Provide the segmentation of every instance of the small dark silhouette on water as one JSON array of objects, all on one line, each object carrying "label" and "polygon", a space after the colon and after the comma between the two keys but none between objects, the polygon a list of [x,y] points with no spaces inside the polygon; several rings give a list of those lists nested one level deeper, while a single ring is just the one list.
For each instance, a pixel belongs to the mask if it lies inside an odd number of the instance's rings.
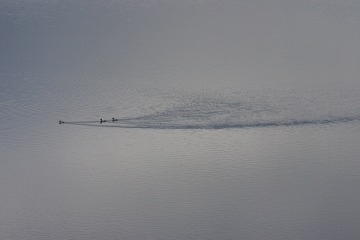
[{"label": "small dark silhouette on water", "polygon": [[[91,121],[92,124],[93,123],[104,123],[108,122],[112,121],[110,122],[115,122],[119,120],[113,117],[111,120],[106,120],[101,118],[99,121]],[[85,123],[90,123],[90,122],[84,122],[86,121],[78,122],[66,122],[61,120],[60,119],[58,123],[60,124],[64,124],[66,123],[71,124],[71,123],[73,124],[78,123],[76,124]]]}]

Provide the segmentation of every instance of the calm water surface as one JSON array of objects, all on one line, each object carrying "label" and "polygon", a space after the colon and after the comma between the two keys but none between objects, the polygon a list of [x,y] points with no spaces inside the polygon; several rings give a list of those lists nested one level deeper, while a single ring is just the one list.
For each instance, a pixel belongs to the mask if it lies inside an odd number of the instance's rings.
[{"label": "calm water surface", "polygon": [[[297,239],[301,240],[356,239],[360,236],[360,147],[360,87],[357,78],[359,71],[353,62],[359,60],[357,45],[360,39],[357,30],[359,3],[348,0],[341,6],[334,1],[273,1],[216,2],[108,1],[100,4],[84,2],[0,1],[1,32],[0,83],[0,240],[41,239],[201,239]],[[85,122],[113,118],[120,121],[107,123]],[[59,126],[58,120],[69,122]]]}]

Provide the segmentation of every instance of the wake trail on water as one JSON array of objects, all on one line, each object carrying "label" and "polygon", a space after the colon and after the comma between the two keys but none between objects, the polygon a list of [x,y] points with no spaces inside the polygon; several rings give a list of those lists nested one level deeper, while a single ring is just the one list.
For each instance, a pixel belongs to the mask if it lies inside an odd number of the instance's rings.
[{"label": "wake trail on water", "polygon": [[185,100],[171,106],[164,107],[151,113],[133,117],[128,117],[107,119],[103,119],[95,121],[65,121],[59,123],[66,124],[99,127],[134,128],[145,129],[218,129],[241,128],[283,127],[332,124],[344,123],[360,121],[360,112],[357,108],[358,104],[353,104],[352,107],[340,103],[336,104],[330,101],[315,101],[312,99],[305,101],[303,99],[289,98],[277,98],[261,100],[262,99],[233,99],[217,97],[197,97]]},{"label": "wake trail on water", "polygon": [[321,125],[328,124],[344,123],[356,121],[360,121],[360,116],[349,116],[347,117],[335,117],[327,119],[322,119],[306,120],[308,119],[300,120],[289,120],[269,122],[256,122],[250,123],[228,124],[199,125],[189,125],[191,124],[184,125],[176,124],[178,125],[164,124],[136,124],[135,122],[132,124],[127,121],[116,123],[111,123],[99,125],[99,121],[90,121],[68,122],[64,122],[61,124],[66,124],[86,126],[95,127],[103,127],[124,128],[163,129],[217,129],[240,128],[257,128],[289,126]]}]

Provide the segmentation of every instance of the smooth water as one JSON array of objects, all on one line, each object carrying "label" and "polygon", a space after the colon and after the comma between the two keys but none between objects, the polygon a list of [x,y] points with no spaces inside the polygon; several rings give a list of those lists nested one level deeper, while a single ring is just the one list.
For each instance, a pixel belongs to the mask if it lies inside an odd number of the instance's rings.
[{"label": "smooth water", "polygon": [[[360,235],[360,120],[359,47],[360,34],[358,30],[360,5],[357,1],[282,1],[136,1],[0,1],[0,240],[41,239],[251,239],[261,240],[296,239],[302,240],[357,239]],[[99,123],[100,118],[111,121]]]}]

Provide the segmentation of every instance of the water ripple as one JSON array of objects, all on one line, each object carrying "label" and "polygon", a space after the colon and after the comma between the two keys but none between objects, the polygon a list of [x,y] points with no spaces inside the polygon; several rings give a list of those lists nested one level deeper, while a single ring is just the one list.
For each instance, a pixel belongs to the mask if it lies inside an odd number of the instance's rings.
[{"label": "water ripple", "polygon": [[252,128],[267,127],[290,126],[317,125],[351,122],[360,120],[360,115],[356,112],[341,111],[335,108],[326,108],[320,104],[320,105],[299,104],[298,100],[282,102],[279,100],[274,102],[258,100],[254,101],[234,99],[230,100],[226,98],[216,97],[197,97],[192,99],[183,101],[182,103],[155,111],[153,113],[132,117],[115,118],[106,120],[84,121],[65,121],[64,124],[69,124],[104,127],[135,128],[166,129],[215,129],[238,128]]}]

